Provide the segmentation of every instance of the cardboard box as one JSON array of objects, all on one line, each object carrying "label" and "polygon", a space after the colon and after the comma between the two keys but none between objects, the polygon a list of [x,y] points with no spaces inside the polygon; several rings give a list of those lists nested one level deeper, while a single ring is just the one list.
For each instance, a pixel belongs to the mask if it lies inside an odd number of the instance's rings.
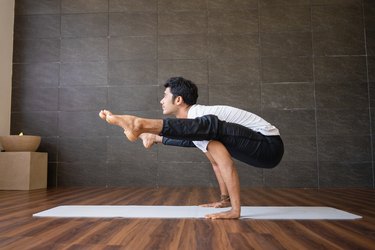
[{"label": "cardboard box", "polygon": [[29,190],[47,188],[47,170],[48,154],[39,152],[0,152],[0,190]]}]

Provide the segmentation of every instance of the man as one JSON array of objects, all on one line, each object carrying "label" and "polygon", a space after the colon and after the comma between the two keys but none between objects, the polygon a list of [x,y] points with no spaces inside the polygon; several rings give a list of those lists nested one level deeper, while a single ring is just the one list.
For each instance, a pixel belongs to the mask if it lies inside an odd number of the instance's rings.
[{"label": "man", "polygon": [[104,110],[100,111],[99,116],[108,123],[122,127],[127,138],[131,141],[141,138],[145,147],[149,148],[155,143],[161,142],[166,145],[190,147],[195,146],[202,150],[210,161],[212,165],[219,184],[221,195],[221,201],[203,206],[220,207],[231,206],[231,210],[225,212],[205,215],[208,219],[236,219],[240,217],[241,208],[240,201],[240,187],[238,175],[232,157],[253,166],[263,168],[273,168],[279,163],[283,155],[284,147],[277,128],[255,114],[229,106],[211,106],[197,105],[198,91],[194,83],[181,77],[172,77],[164,84],[165,90],[163,98],[160,102],[165,115],[173,115],[177,118],[155,119],[147,119],[126,115],[113,115],[110,111]]}]

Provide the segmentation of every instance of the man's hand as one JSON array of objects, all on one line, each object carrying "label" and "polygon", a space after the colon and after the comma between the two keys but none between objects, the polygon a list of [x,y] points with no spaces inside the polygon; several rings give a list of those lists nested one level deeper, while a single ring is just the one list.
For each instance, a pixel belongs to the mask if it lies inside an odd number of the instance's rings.
[{"label": "man's hand", "polygon": [[142,139],[144,147],[148,149],[152,147],[153,145],[162,141],[162,137],[154,134],[146,133],[144,133],[139,136]]}]

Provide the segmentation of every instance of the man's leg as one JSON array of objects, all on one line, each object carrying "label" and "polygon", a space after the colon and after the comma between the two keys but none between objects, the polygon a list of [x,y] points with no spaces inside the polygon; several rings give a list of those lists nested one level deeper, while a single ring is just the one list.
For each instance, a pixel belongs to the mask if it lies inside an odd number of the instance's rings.
[{"label": "man's leg", "polygon": [[217,117],[212,115],[205,116],[194,119],[186,119],[168,118],[163,120],[161,119],[147,119],[129,115],[115,115],[106,110],[102,110],[99,114],[100,118],[107,121],[110,124],[119,126],[123,128],[125,134],[130,141],[135,141],[143,133],[149,133],[166,136],[172,139],[186,139],[191,141],[196,140],[208,140],[216,138],[218,131],[219,121]]},{"label": "man's leg", "polygon": [[231,156],[236,159],[255,167],[268,168],[275,167],[280,161],[284,152],[282,140],[281,140],[280,136],[267,136],[239,124],[222,121],[215,115],[207,115],[193,119],[181,119],[167,118],[163,120],[163,125],[161,135],[174,139],[184,139],[193,141],[210,140],[220,141],[228,150]]},{"label": "man's leg", "polygon": [[271,138],[263,135],[241,125],[237,124],[220,121],[217,116],[212,115],[208,115],[191,119],[175,119],[171,118],[161,119],[147,119],[126,115],[114,115],[108,111],[103,111],[99,112],[99,116],[111,124],[121,126],[124,130],[124,132],[130,141],[135,141],[143,133],[150,133],[158,135],[162,135],[172,139],[195,141],[206,140],[216,140],[222,142],[225,146],[229,148],[230,154],[235,158],[243,162],[256,167],[271,168],[277,165],[281,159],[284,151],[282,141],[280,137],[275,138],[273,143],[270,143]]},{"label": "man's leg", "polygon": [[225,212],[206,215],[206,218],[215,219],[236,219],[240,217],[241,210],[240,197],[240,186],[238,174],[235,166],[230,154],[222,143],[218,141],[211,141],[208,145],[208,151],[214,160],[217,164],[220,170],[221,175],[229,194],[232,207],[232,209]]},{"label": "man's leg", "polygon": [[218,208],[229,207],[231,206],[230,199],[228,193],[228,191],[221,174],[220,169],[218,165],[213,158],[209,152],[206,152],[205,154],[210,161],[212,165],[214,172],[218,182],[221,195],[221,200],[217,202],[207,204],[203,204],[199,206],[206,207],[213,207]]},{"label": "man's leg", "polygon": [[[126,135],[130,141],[134,141],[143,133],[150,133],[165,136],[172,139],[188,140],[192,141],[207,140],[216,140],[218,136],[224,136],[219,132],[225,132],[225,137],[236,137],[236,134],[233,134],[233,129],[229,129],[229,131],[221,131],[220,126],[220,121],[215,115],[210,115],[194,118],[196,119],[180,119],[176,118],[156,119],[149,119],[128,115],[115,115],[105,109],[99,112],[99,116],[110,124],[119,126],[123,128]],[[244,127],[233,123],[232,126],[246,128]],[[241,139],[244,135],[240,135]]]}]

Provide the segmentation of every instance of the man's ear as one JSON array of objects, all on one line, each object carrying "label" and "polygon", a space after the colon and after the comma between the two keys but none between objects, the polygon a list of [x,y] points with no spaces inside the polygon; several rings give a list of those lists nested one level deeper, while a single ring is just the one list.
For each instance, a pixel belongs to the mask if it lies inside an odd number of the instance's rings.
[{"label": "man's ear", "polygon": [[178,105],[182,104],[183,102],[183,98],[181,96],[177,96],[175,99],[175,104]]}]

